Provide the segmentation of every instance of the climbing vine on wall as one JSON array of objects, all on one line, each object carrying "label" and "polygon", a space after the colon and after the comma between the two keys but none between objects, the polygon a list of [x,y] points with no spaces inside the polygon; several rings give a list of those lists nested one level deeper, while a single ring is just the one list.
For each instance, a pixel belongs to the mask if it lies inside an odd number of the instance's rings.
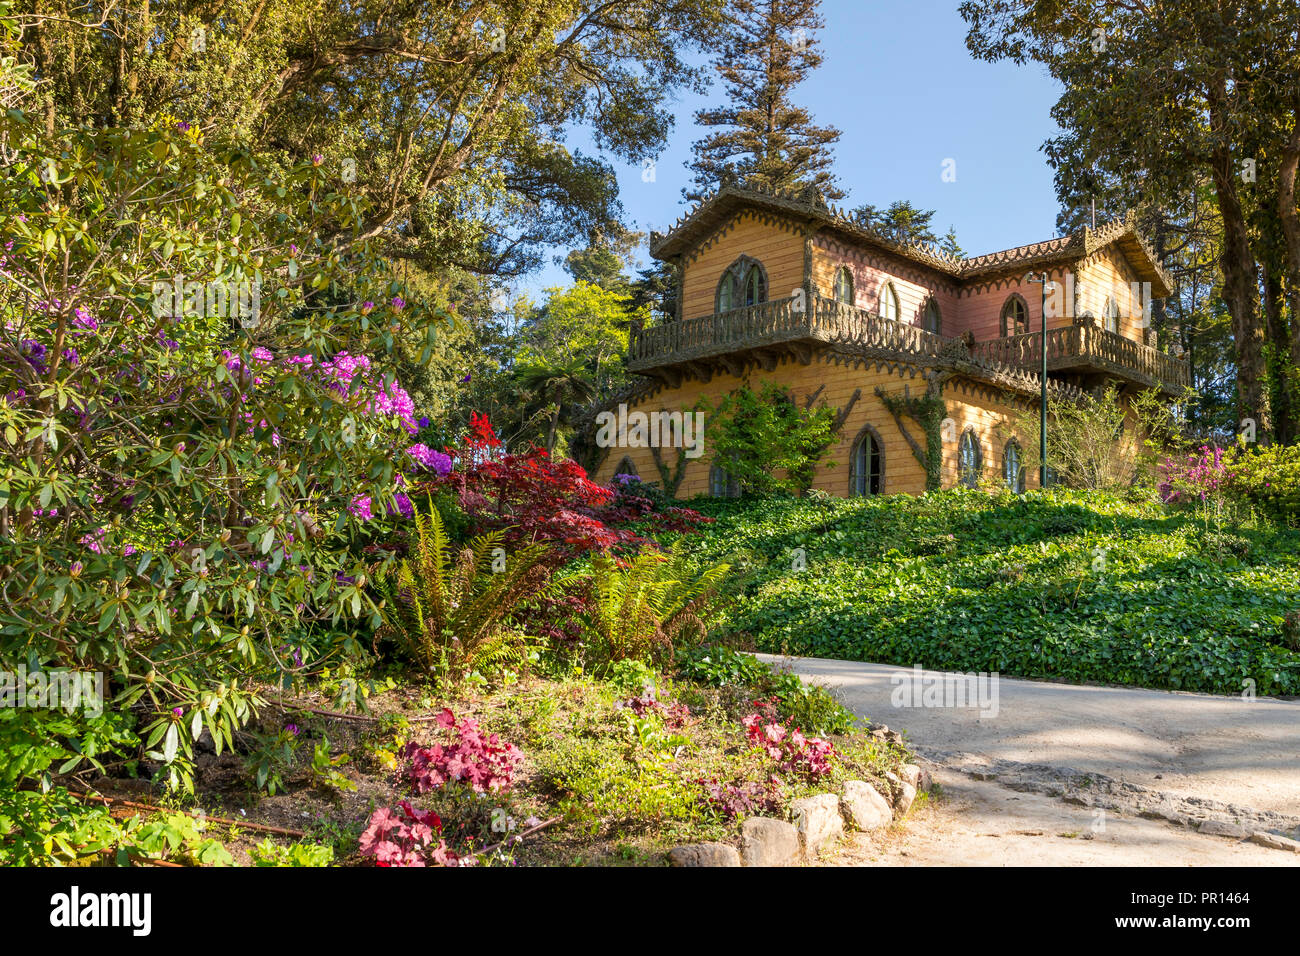
[{"label": "climbing vine on wall", "polygon": [[[942,447],[942,423],[947,415],[946,403],[939,397],[938,392],[941,387],[938,382],[931,382],[925,393],[918,396],[912,395],[906,384],[902,395],[890,395],[877,385],[875,393],[892,415],[915,457],[925,470],[927,491],[940,489],[943,452]],[[904,423],[904,415],[919,424],[925,440],[924,448],[911,434]]]},{"label": "climbing vine on wall", "polygon": [[[675,497],[683,477],[688,459],[684,447],[678,448],[674,464],[671,469],[664,460],[659,447],[651,446],[650,451],[662,482],[661,486],[669,497]],[[703,424],[703,434],[707,435],[711,424],[727,407],[730,401],[730,395],[720,403],[718,407],[707,412]],[[700,401],[692,407],[692,412],[697,412],[703,409]],[[706,403],[703,407],[708,408]]]}]

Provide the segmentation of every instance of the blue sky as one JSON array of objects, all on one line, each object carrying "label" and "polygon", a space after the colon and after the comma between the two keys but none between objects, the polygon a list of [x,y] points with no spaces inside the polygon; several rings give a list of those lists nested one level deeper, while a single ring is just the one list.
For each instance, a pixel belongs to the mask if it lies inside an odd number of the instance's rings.
[{"label": "blue sky", "polygon": [[[810,110],[817,124],[839,127],[842,134],[834,152],[845,209],[867,202],[882,207],[901,198],[935,212],[935,232],[941,235],[952,225],[967,256],[1054,237],[1057,207],[1051,173],[1039,146],[1058,131],[1049,111],[1059,94],[1059,86],[1038,65],[990,64],[973,59],[964,45],[966,27],[953,0],[822,0],[826,27],[819,36],[824,63],[795,93],[796,101]],[[654,182],[642,181],[642,168],[613,160],[628,220],[639,230],[663,229],[685,210],[680,191],[690,178],[685,166],[700,131],[692,119],[696,109],[724,98],[720,83],[706,97],[681,97],[673,108],[678,121],[665,151],[657,158]],[[570,281],[561,267],[549,265],[522,284],[520,290],[538,299],[544,287]],[[575,130],[567,145],[589,153],[594,149],[582,130]],[[945,159],[955,160],[955,182],[943,182],[941,175]],[[642,265],[651,261],[643,248]]]}]

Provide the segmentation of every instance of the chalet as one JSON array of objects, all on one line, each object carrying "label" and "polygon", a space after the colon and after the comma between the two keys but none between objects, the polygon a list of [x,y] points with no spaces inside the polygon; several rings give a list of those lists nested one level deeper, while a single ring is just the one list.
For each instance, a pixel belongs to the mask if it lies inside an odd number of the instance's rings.
[{"label": "chalet", "polygon": [[[1038,484],[1022,463],[1038,436],[1013,433],[1021,411],[1038,407],[1043,287],[1031,279],[1046,273],[1049,292],[1046,342],[1049,389],[1060,395],[1080,395],[1114,383],[1123,402],[1136,390],[1155,388],[1171,399],[1190,383],[1189,365],[1157,349],[1149,318],[1151,301],[1171,294],[1171,280],[1129,218],[1058,238],[971,258],[956,258],[929,248],[894,241],[825,203],[815,191],[784,195],[728,184],[676,222],[669,232],[651,234],[650,253],[674,267],[678,280],[677,314],[651,327],[632,329],[627,367],[642,381],[616,400],[625,417],[715,407],[726,393],[747,382],[756,389],[766,380],[782,385],[805,407],[823,403],[836,410],[837,442],[825,456],[836,466],[819,470],[814,487],[836,495],[914,493],[992,478],[1018,489]],[[706,424],[702,456],[622,436],[595,449],[593,477],[604,484],[623,472],[658,483],[678,497],[735,494],[735,484],[709,449]]]}]

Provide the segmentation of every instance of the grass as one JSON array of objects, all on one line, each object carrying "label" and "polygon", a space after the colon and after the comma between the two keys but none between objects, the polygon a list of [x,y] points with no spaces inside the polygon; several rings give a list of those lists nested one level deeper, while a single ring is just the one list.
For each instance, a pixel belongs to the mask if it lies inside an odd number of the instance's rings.
[{"label": "grass", "polygon": [[1055,491],[996,495],[962,489],[925,495],[844,500],[696,501],[691,504],[717,521],[690,540],[693,554],[702,561],[737,555],[752,571],[743,596],[724,623],[739,639],[771,652],[998,673],[1002,675],[1237,694],[1300,695],[1300,660],[1293,627],[1286,620],[1300,594],[1300,531],[1261,518],[1219,523],[1193,512],[1175,512],[1156,502],[1104,493]]}]

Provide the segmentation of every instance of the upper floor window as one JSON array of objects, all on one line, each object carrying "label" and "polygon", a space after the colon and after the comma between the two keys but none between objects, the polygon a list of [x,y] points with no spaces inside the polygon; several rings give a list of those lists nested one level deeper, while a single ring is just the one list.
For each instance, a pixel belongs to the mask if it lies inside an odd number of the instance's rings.
[{"label": "upper floor window", "polygon": [[1105,330],[1119,334],[1119,307],[1117,302],[1113,296],[1107,296],[1102,311],[1102,325]]},{"label": "upper floor window", "polygon": [[1009,489],[1017,494],[1025,492],[1025,477],[1020,446],[1017,440],[1013,439],[1008,441],[1004,449],[1003,471],[1006,484]]},{"label": "upper floor window", "polygon": [[879,313],[883,318],[898,320],[899,315],[899,300],[892,282],[887,281],[881,286]]},{"label": "upper floor window", "polygon": [[971,488],[977,487],[982,467],[982,452],[979,441],[973,430],[967,429],[962,435],[959,443],[958,454],[958,478],[961,484]]},{"label": "upper floor window", "polygon": [[767,299],[767,285],[765,272],[760,262],[747,256],[742,256],[725,271],[719,282],[716,297],[716,312],[724,312],[734,309],[760,304]]},{"label": "upper floor window", "polygon": [[852,305],[854,301],[854,286],[852,274],[847,267],[842,266],[835,272],[834,287],[834,298],[839,302]]},{"label": "upper floor window", "polygon": [[923,313],[923,329],[928,332],[939,334],[941,333],[941,318],[939,308],[936,300],[932,296],[926,303]]},{"label": "upper floor window", "polygon": [[860,496],[881,494],[883,487],[883,454],[879,437],[868,425],[859,436],[852,449],[850,473],[850,494]]},{"label": "upper floor window", "polygon": [[1025,301],[1019,295],[1013,295],[1007,300],[1002,309],[1000,323],[1000,332],[1002,336],[1016,335],[1028,332],[1028,311]]}]

